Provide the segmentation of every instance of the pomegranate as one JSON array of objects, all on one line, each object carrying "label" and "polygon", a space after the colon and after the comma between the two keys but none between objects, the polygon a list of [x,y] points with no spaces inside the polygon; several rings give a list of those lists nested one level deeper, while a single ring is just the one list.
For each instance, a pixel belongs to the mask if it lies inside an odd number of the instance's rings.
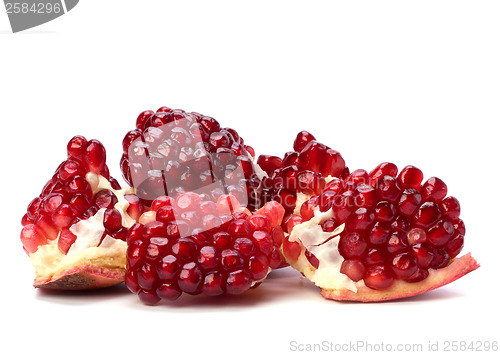
[{"label": "pomegranate", "polygon": [[157,197],[166,195],[175,197],[179,194],[188,191],[194,191],[200,194],[212,193],[214,198],[226,193],[235,197],[252,212],[261,206],[257,191],[261,181],[254,167],[253,160],[254,152],[253,148],[245,144],[243,139],[234,129],[221,127],[218,121],[213,118],[198,113],[162,107],[156,111],[144,111],[137,117],[135,129],[127,133],[123,140],[123,153],[121,161],[121,169],[125,180],[137,190],[137,194],[145,205],[149,206]]},{"label": "pomegranate", "polygon": [[460,217],[460,205],[457,199],[447,195],[447,186],[440,178],[432,177],[422,184],[424,174],[415,166],[407,166],[399,172],[393,163],[382,163],[369,173],[363,170],[356,170],[335,184],[325,186],[322,191],[302,204],[299,215],[287,222],[291,233],[285,237],[281,250],[288,263],[301,272],[322,289],[321,294],[326,298],[367,302],[387,300],[413,296],[447,284],[478,268],[478,264],[470,254],[457,258],[464,245],[465,226]]},{"label": "pomegranate", "polygon": [[106,165],[106,153],[102,144],[96,140],[87,140],[81,136],[74,136],[67,145],[68,158],[60,164],[52,178],[48,181],[39,196],[32,200],[22,220],[21,242],[36,271],[34,287],[57,289],[88,289],[109,286],[122,282],[125,273],[126,257],[126,240],[127,230],[143,212],[143,207],[131,188],[122,189],[117,181],[109,175],[109,171]]},{"label": "pomegranate", "polygon": [[127,271],[124,282],[133,293],[137,293],[142,302],[149,305],[155,304],[162,300],[175,300],[183,293],[194,295],[202,294],[212,296],[227,294],[237,295],[259,285],[271,270],[281,264],[280,248],[284,235],[280,225],[285,210],[279,203],[271,201],[253,214],[246,208],[240,205],[233,195],[220,195],[216,201],[210,199],[208,195],[200,195],[193,192],[179,193],[176,199],[163,195],[152,202],[151,211],[145,212],[128,232]]},{"label": "pomegranate", "polygon": [[267,174],[262,179],[260,195],[263,202],[275,200],[281,203],[285,209],[287,215],[284,220],[284,228],[287,228],[288,221],[293,220],[293,215],[298,215],[302,204],[314,195],[318,194],[327,186],[334,186],[339,182],[341,177],[347,175],[349,171],[340,153],[317,141],[313,135],[306,131],[300,131],[297,136],[293,145],[294,150],[286,153],[283,158],[269,155],[260,155],[257,160],[257,164]]}]

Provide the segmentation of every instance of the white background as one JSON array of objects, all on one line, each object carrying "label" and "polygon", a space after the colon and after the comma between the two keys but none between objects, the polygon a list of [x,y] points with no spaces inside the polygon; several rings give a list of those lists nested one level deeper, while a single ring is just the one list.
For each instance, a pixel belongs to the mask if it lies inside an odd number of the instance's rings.
[{"label": "white background", "polygon": [[[499,177],[500,59],[500,3],[493,1],[251,1],[82,1],[71,11],[56,21],[13,35],[2,7],[0,21],[1,216],[2,236],[0,319],[4,329],[0,334],[0,353],[81,354],[85,353],[138,354],[204,353],[291,354],[290,342],[311,343],[327,341],[339,344],[368,340],[372,344],[422,344],[425,351],[429,342],[440,341],[441,351],[445,341],[499,341],[498,330]],[[380,304],[339,303],[322,299],[317,288],[291,269],[276,271],[261,287],[240,297],[212,299],[185,297],[176,303],[151,307],[143,306],[135,295],[120,287],[108,291],[59,295],[32,289],[33,270],[19,240],[20,220],[29,201],[36,196],[65,156],[65,143],[76,133],[101,140],[106,145],[111,173],[118,178],[121,141],[141,111],[166,106],[200,112],[217,118],[223,125],[233,127],[260,153],[281,155],[291,148],[296,132],[306,128],[321,141],[340,151],[351,168],[371,169],[381,161],[391,161],[402,167],[410,163],[421,168],[427,176],[438,176],[447,182],[450,194],[459,197],[467,230],[465,251],[471,251],[483,267],[451,285],[411,299]]]}]

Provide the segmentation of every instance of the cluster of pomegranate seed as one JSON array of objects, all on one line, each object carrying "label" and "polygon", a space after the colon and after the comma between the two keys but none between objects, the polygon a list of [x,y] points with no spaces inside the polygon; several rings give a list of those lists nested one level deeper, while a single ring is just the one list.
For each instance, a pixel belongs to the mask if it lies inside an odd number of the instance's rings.
[{"label": "cluster of pomegranate seed", "polygon": [[[38,247],[58,238],[58,248],[65,255],[77,237],[68,229],[73,225],[96,214],[100,208],[105,208],[104,219],[106,234],[125,241],[127,230],[122,225],[122,216],[114,207],[117,201],[116,195],[110,190],[101,190],[97,192],[96,186],[92,186],[87,177],[91,176],[97,180],[99,175],[107,179],[115,190],[121,189],[119,183],[109,175],[109,171],[106,165],[106,151],[102,144],[96,140],[87,141],[83,136],[75,136],[69,142],[67,146],[68,159],[60,164],[52,178],[46,184],[39,196],[32,200],[27,209],[27,213],[23,216],[21,238],[25,250],[28,254],[36,252]],[[129,201],[129,212],[137,217],[142,213],[142,206],[137,196],[131,194],[124,197]],[[96,180],[94,185],[98,185]]]},{"label": "cluster of pomegranate seed", "polygon": [[124,177],[128,184],[136,188],[136,192],[146,206],[150,206],[154,199],[162,195],[175,196],[187,191],[195,191],[200,194],[209,194],[213,201],[223,194],[231,194],[252,211],[261,206],[256,194],[260,181],[254,170],[253,162],[254,150],[248,146],[234,129],[222,128],[214,118],[195,113],[188,113],[184,111],[162,107],[156,111],[144,111],[137,118],[136,129],[127,133],[123,141],[123,153],[121,161],[121,169]]},{"label": "cluster of pomegranate seed", "polygon": [[272,200],[276,200],[282,204],[288,215],[294,211],[297,200],[297,193],[301,192],[307,195],[315,195],[320,193],[325,186],[327,177],[339,177],[344,176],[349,173],[348,169],[345,165],[345,162],[340,153],[317,141],[313,135],[306,131],[301,131],[297,136],[294,142],[293,147],[294,151],[287,152],[282,159],[276,156],[262,155],[258,157],[257,164],[267,173],[268,177],[263,177],[261,185],[261,198],[264,202]]},{"label": "cluster of pomegranate seed", "polygon": [[[332,232],[344,223],[343,231],[337,235],[332,234],[332,238],[339,238],[338,249],[344,259],[340,271],[354,281],[363,280],[366,286],[376,290],[388,289],[396,279],[408,282],[418,282],[428,277],[430,269],[439,269],[447,266],[451,259],[456,257],[463,247],[465,230],[464,224],[460,217],[460,206],[457,199],[447,195],[447,186],[441,179],[432,177],[422,184],[423,174],[419,169],[413,166],[406,166],[398,173],[397,167],[391,163],[382,163],[369,173],[363,170],[356,170],[342,180],[336,179],[329,182],[320,194],[311,198],[301,206],[300,215],[288,220],[289,229],[313,217],[316,209],[322,212],[331,211],[331,217],[321,222],[323,232]],[[285,240],[283,248],[287,258],[297,258],[301,247]],[[305,252],[310,264],[317,268],[320,262],[313,254]]]},{"label": "cluster of pomegranate seed", "polygon": [[162,299],[175,300],[184,292],[193,295],[202,294],[213,296],[224,294],[240,294],[257,285],[265,278],[270,270],[279,266],[281,262],[279,247],[284,237],[280,224],[284,214],[283,208],[277,202],[270,202],[253,214],[241,206],[232,195],[221,195],[216,202],[192,192],[187,192],[178,195],[175,199],[168,196],[161,196],[152,202],[151,211],[145,212],[137,224],[131,227],[128,234],[127,269],[125,283],[131,291],[138,294],[143,303],[153,305]]}]

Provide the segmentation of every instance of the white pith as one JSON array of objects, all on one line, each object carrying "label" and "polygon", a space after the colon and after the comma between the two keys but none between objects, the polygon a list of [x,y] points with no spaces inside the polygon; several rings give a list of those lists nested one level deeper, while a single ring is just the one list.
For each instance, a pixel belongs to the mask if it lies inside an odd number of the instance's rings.
[{"label": "white pith", "polygon": [[[126,268],[126,242],[106,235],[101,242],[101,238],[105,230],[103,223],[105,209],[101,208],[94,216],[70,226],[70,231],[77,237],[67,254],[63,254],[58,247],[58,237],[47,244],[39,246],[37,252],[29,254],[30,260],[35,269],[37,278],[50,278],[72,268],[87,264],[113,268]],[[122,216],[122,227],[130,228],[135,222],[126,212],[129,204],[124,196],[135,192],[133,188],[125,188],[118,190],[113,189],[109,181],[102,176],[89,172],[86,176],[94,194],[104,189],[112,191],[119,201],[113,206]]]}]

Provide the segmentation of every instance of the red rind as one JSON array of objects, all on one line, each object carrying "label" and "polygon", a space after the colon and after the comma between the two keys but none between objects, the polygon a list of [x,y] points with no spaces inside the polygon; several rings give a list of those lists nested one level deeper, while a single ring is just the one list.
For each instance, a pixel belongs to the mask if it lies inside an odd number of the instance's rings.
[{"label": "red rind", "polygon": [[374,290],[365,286],[359,287],[357,293],[351,291],[346,289],[334,290],[322,289],[321,294],[324,298],[340,301],[377,302],[405,298],[415,296],[435,289],[450,283],[475,270],[480,266],[476,260],[469,253],[456,259],[446,267],[441,269],[433,270],[425,280],[415,283],[409,283],[401,281],[395,282],[389,289],[383,290]]},{"label": "red rind", "polygon": [[125,274],[125,268],[113,268],[90,265],[81,265],[64,271],[63,273],[46,278],[35,278],[33,287],[56,290],[84,290],[95,289],[113,286],[123,282]]}]

